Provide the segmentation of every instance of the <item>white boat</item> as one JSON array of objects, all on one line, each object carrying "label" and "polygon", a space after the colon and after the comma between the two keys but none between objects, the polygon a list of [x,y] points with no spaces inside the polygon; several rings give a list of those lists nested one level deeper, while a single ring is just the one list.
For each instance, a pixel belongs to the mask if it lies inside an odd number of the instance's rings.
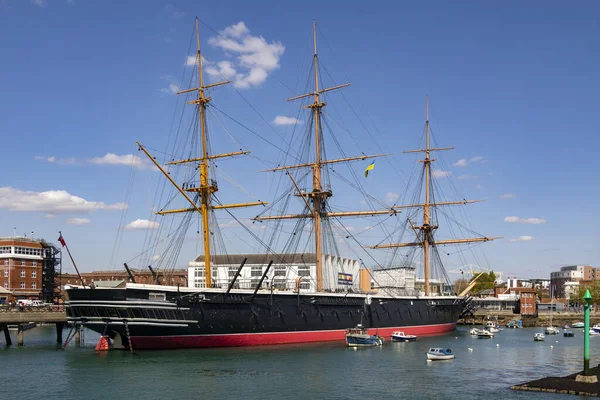
[{"label": "white boat", "polygon": [[427,355],[427,359],[430,360],[445,360],[454,359],[455,355],[452,353],[451,349],[437,348],[430,348],[428,352],[426,353]]},{"label": "white boat", "polygon": [[589,333],[590,336],[595,336],[600,335],[600,332],[599,332],[595,330],[590,328]]},{"label": "white boat", "polygon": [[469,334],[475,336],[479,334],[482,331],[476,328],[471,328],[473,329],[470,329]]},{"label": "white boat", "polygon": [[545,328],[545,334],[550,335],[560,334],[560,329],[557,328],[552,326],[548,326],[550,327]]},{"label": "white boat", "polygon": [[572,324],[572,328],[584,328],[585,325],[584,322],[576,322]]},{"label": "white boat", "polygon": [[543,333],[539,333],[539,332],[534,334],[534,341],[544,341],[545,339],[545,335]]},{"label": "white boat", "polygon": [[596,324],[592,326],[591,329],[595,331],[600,332],[600,324]]},{"label": "white boat", "polygon": [[394,342],[411,342],[416,341],[417,337],[418,336],[406,334],[405,333],[401,331],[397,331],[392,333],[391,337],[391,341]]},{"label": "white boat", "polygon": [[481,330],[477,336],[479,337],[477,338],[490,338],[490,339],[494,337],[494,334],[489,331],[484,329],[485,330]]},{"label": "white boat", "polygon": [[487,330],[490,330],[488,331],[492,333],[496,333],[500,332],[500,329],[495,327],[491,327]]}]

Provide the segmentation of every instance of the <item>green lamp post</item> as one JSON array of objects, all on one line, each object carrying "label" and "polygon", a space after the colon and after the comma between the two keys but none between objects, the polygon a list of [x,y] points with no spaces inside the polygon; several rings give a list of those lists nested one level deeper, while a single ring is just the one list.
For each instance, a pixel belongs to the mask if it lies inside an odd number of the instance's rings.
[{"label": "green lamp post", "polygon": [[592,299],[591,293],[588,288],[584,295],[584,299],[586,303],[584,307],[584,375],[586,376],[590,375],[590,340],[589,342],[590,334],[590,303]]}]

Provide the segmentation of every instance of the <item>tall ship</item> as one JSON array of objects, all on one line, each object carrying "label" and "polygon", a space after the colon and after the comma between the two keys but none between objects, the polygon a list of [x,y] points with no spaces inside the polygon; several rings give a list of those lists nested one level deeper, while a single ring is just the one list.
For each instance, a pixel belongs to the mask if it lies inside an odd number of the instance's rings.
[{"label": "tall ship", "polygon": [[[67,285],[65,304],[69,322],[84,326],[112,339],[115,348],[144,349],[264,345],[345,340],[346,330],[360,324],[372,334],[388,337],[395,331],[421,335],[445,333],[454,330],[469,301],[468,296],[454,293],[440,262],[438,246],[489,241],[495,239],[486,236],[440,240],[434,239],[438,224],[436,210],[441,207],[465,204],[471,201],[435,201],[431,153],[449,148],[431,147],[428,111],[425,120],[425,144],[422,149],[408,151],[422,153],[419,186],[409,204],[389,206],[374,200],[369,211],[343,211],[330,205],[333,194],[330,175],[339,173],[334,166],[383,157],[387,154],[348,156],[328,159],[325,152],[324,127],[328,124],[324,114],[324,94],[350,86],[346,84],[325,88],[320,87],[316,27],[313,23],[314,53],[312,59],[313,87],[310,92],[288,99],[305,101],[309,116],[304,135],[291,141],[301,146],[296,153],[286,152],[295,161],[274,166],[268,171],[280,174],[279,186],[285,187],[272,203],[257,201],[246,203],[222,204],[218,197],[214,161],[247,154],[248,150],[219,154],[211,154],[207,120],[209,116],[210,90],[230,81],[205,84],[198,25],[196,18],[196,64],[198,86],[178,93],[196,96],[188,102],[195,110],[194,138],[190,142],[199,149],[197,156],[168,162],[169,167],[189,166],[196,178],[177,182],[178,178],[157,161],[149,149],[138,142],[139,148],[164,176],[185,207],[171,210],[159,209],[158,215],[183,215],[182,221],[190,222],[190,215],[199,216],[202,254],[189,263],[188,287],[168,285],[156,279],[155,284],[139,284],[131,273],[129,282],[119,286]],[[340,256],[332,232],[342,229],[350,240],[354,239],[350,229],[340,221],[356,217],[392,218],[400,225],[379,244],[359,246],[369,253],[387,251],[392,254],[384,265],[371,256],[372,268],[367,268],[361,259]],[[256,224],[264,224],[271,235],[260,237],[250,229],[246,229],[263,251],[250,254],[230,254],[216,249],[223,239],[215,233],[217,223],[214,213],[225,212],[238,221],[231,209],[255,206],[263,208],[252,220]],[[415,238],[406,242],[394,242],[394,232],[406,230]],[[179,242],[166,246],[173,254],[162,259],[175,264]],[[423,278],[417,277],[417,265],[422,265]],[[403,248],[409,250],[406,256],[397,256]],[[292,222],[291,231],[281,225]],[[289,211],[299,205],[301,211]],[[432,278],[434,270],[442,273]]]}]

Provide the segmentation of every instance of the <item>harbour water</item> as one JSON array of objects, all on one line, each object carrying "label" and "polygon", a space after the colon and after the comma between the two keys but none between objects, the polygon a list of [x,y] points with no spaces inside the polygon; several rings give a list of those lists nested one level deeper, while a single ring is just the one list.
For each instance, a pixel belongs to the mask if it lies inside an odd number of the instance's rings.
[{"label": "harbour water", "polygon": [[[72,342],[64,351],[56,351],[54,326],[33,328],[25,333],[25,347],[0,348],[0,398],[49,399],[110,399],[127,398],[133,400],[207,398],[226,399],[479,399],[483,397],[490,399],[569,399],[578,397],[540,393],[509,391],[511,385],[550,375],[561,376],[581,370],[583,347],[582,329],[575,329],[576,337],[564,339],[562,335],[546,336],[546,342],[533,342],[533,334],[542,328],[506,329],[490,340],[469,336],[468,327],[460,327],[454,332],[443,336],[421,337],[414,343],[391,343],[387,337],[384,346],[377,348],[348,349],[343,342],[303,345],[134,352],[116,351],[96,353],[94,349],[98,336],[86,330],[84,347],[76,348]],[[425,353],[429,347],[448,347],[456,354],[456,360],[427,362]],[[600,337],[591,337],[591,365],[596,366],[600,360]]]}]

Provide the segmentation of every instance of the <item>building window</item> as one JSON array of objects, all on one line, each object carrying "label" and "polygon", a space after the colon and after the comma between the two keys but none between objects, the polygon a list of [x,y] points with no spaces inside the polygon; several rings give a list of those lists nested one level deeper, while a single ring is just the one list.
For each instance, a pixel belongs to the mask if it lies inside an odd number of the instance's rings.
[{"label": "building window", "polygon": [[31,284],[31,288],[33,289],[36,289],[37,284],[34,282]]},{"label": "building window", "polygon": [[229,266],[231,267],[228,267],[228,276],[231,278],[233,278],[235,275],[237,271],[238,267],[233,266]]},{"label": "building window", "polygon": [[9,265],[9,260],[5,260],[4,263],[4,265]]},{"label": "building window", "polygon": [[21,261],[21,265],[20,263],[21,266],[26,266],[26,262],[25,261]]},{"label": "building window", "polygon": [[262,268],[262,266],[252,266],[251,269],[251,277],[261,277],[263,273]]},{"label": "building window", "polygon": [[9,271],[8,270],[4,270],[4,277],[8,277],[9,273]]},{"label": "building window", "polygon": [[286,267],[284,266],[275,266],[274,271],[274,276],[286,276]]},{"label": "building window", "polygon": [[25,289],[25,282],[20,282],[20,287],[21,289]]},{"label": "building window", "polygon": [[286,279],[284,278],[275,278],[273,281],[273,287],[279,289],[286,289]]},{"label": "building window", "polygon": [[25,275],[25,270],[21,270],[20,275],[21,278],[25,278],[26,274]]},{"label": "building window", "polygon": [[11,252],[11,247],[9,246],[2,246],[4,247],[0,247],[0,254],[10,254]]},{"label": "building window", "polygon": [[33,261],[32,264],[32,266],[37,266],[37,262],[35,261]]},{"label": "building window", "polygon": [[4,288],[8,288],[9,286],[9,285],[8,281],[5,281],[4,284]]},{"label": "building window", "polygon": [[32,271],[31,277],[33,278],[37,278],[37,271]]},{"label": "building window", "polygon": [[300,289],[310,289],[310,282],[300,282]]},{"label": "building window", "polygon": [[195,268],[194,275],[195,278],[204,278],[205,276],[205,270],[202,268]]},{"label": "building window", "polygon": [[299,266],[298,269],[298,276],[310,276],[310,267],[308,266]]}]

